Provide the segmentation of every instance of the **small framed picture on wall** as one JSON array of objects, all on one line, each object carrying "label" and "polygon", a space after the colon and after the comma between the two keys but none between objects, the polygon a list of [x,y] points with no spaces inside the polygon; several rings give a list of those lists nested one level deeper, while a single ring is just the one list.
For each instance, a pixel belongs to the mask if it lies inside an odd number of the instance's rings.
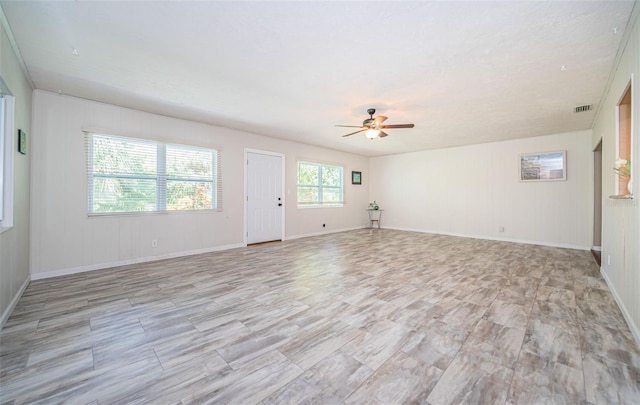
[{"label": "small framed picture on wall", "polygon": [[27,151],[27,134],[19,128],[18,133],[18,150],[21,154],[26,155]]},{"label": "small framed picture on wall", "polygon": [[352,171],[352,184],[357,185],[361,185],[362,183],[362,176],[360,171]]}]

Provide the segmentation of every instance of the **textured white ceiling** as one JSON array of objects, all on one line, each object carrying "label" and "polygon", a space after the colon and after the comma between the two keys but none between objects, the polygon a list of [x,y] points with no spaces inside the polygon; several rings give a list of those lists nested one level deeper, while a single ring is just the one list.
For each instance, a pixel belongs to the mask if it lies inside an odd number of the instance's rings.
[{"label": "textured white ceiling", "polygon": [[[635,1],[600,1],[344,2],[286,1],[236,2],[40,1],[0,2],[35,87],[152,112],[230,127],[255,133],[373,156],[590,129]],[[343,138],[350,128],[335,128],[335,124],[360,125],[370,106],[389,118],[387,124],[415,123],[416,128],[389,130],[390,137],[369,141],[361,134]],[[574,114],[574,106],[593,104],[592,112]]]}]

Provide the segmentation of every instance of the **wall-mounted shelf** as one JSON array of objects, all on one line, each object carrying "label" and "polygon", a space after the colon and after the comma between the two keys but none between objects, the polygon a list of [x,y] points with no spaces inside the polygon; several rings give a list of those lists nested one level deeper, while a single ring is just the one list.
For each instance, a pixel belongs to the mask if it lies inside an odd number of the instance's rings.
[{"label": "wall-mounted shelf", "polygon": [[625,200],[631,200],[633,199],[633,195],[632,194],[628,194],[626,195],[610,195],[609,197],[610,199]]}]

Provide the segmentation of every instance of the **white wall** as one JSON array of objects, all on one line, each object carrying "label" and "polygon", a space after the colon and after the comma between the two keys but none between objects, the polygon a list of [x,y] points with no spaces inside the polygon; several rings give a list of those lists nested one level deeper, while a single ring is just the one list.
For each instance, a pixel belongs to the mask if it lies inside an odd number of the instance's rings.
[{"label": "white wall", "polygon": [[[640,189],[640,19],[640,13],[636,10],[635,17],[629,26],[633,27],[611,84],[594,126],[592,144],[596,146],[601,137],[603,141],[602,157],[603,161],[602,176],[603,180],[602,264],[601,270],[630,326],[636,340],[640,346],[640,205],[639,201]],[[608,197],[614,194],[616,177],[612,169],[616,156],[616,106],[633,74],[632,99],[632,178],[635,200],[613,200]]]},{"label": "white wall", "polygon": [[[119,264],[239,246],[243,245],[244,177],[244,149],[249,148],[285,154],[285,238],[363,227],[366,223],[365,209],[368,202],[368,186],[351,186],[350,175],[352,170],[362,171],[364,179],[368,179],[368,158],[360,156],[204,124],[186,121],[43,91],[35,90],[34,95],[33,146],[31,267],[32,279],[79,271],[96,269]],[[222,148],[223,212],[196,212],[106,217],[87,217],[87,190],[83,128],[103,129],[108,133],[131,136],[150,137],[162,141]],[[342,208],[302,209],[296,208],[296,164],[299,159],[342,165],[345,171],[345,197],[348,203]],[[151,239],[158,239],[158,247],[151,248]]]},{"label": "white wall", "polygon": [[[382,223],[383,227],[493,239],[498,239],[583,249],[589,249],[592,239],[592,179],[591,130],[524,139],[371,158],[370,162],[371,180],[370,198],[377,201],[384,210]],[[521,153],[552,151],[567,150],[567,180],[548,182],[520,182],[518,168]],[[505,232],[498,232],[501,225]]]},{"label": "white wall", "polygon": [[[30,153],[23,155],[17,152],[17,147],[14,152],[14,227],[0,234],[0,327],[4,324],[21,293],[29,281],[29,221]],[[31,140],[31,102],[32,90],[21,69],[4,27],[0,27],[0,75],[15,98],[15,125],[17,138],[17,129],[23,129],[28,135],[28,146]]]}]

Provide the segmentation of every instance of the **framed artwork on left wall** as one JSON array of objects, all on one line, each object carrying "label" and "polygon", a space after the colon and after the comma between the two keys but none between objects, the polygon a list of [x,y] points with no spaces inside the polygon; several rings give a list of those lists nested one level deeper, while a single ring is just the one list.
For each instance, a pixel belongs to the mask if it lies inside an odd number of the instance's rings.
[{"label": "framed artwork on left wall", "polygon": [[18,129],[18,150],[21,154],[26,155],[27,151],[27,134],[23,131],[20,129]]}]

